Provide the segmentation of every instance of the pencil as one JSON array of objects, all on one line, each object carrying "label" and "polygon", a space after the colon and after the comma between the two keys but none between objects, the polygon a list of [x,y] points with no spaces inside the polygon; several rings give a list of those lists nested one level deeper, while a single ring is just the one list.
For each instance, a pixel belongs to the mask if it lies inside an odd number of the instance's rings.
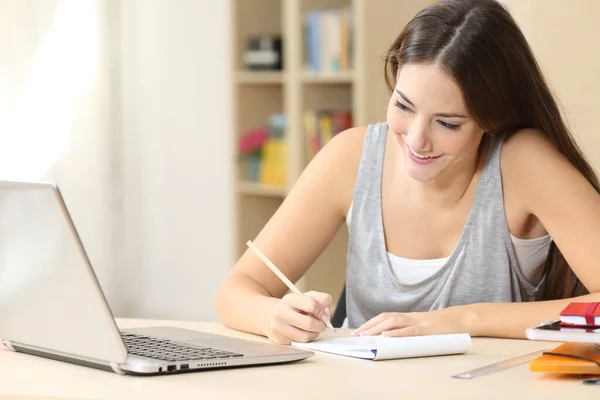
[{"label": "pencil", "polygon": [[[282,272],[261,252],[249,239],[246,244],[252,250],[256,253],[259,257],[271,270],[294,294],[304,295]],[[332,325],[329,319],[327,319],[326,326],[335,332],[335,329]]]}]

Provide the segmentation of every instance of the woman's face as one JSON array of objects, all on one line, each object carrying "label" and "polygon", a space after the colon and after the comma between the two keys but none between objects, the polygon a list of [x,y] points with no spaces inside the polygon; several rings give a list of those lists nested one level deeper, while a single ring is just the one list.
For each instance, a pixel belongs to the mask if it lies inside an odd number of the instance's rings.
[{"label": "woman's face", "polygon": [[467,112],[459,86],[435,64],[406,64],[399,69],[395,88],[389,103],[387,113],[387,124],[403,147],[404,158],[409,175],[414,179],[423,182],[431,181],[442,174],[462,165],[469,166],[477,156],[478,148],[485,130],[475,122]]}]

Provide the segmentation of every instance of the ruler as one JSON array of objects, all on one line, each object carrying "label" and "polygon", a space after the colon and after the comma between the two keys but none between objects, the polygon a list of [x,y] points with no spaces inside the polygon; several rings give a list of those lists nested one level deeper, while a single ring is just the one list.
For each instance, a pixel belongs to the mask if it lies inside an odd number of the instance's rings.
[{"label": "ruler", "polygon": [[549,350],[542,350],[519,356],[499,362],[495,363],[458,374],[452,376],[453,378],[466,379],[471,379],[482,376],[501,371],[509,368],[527,363],[542,355],[542,353]]}]

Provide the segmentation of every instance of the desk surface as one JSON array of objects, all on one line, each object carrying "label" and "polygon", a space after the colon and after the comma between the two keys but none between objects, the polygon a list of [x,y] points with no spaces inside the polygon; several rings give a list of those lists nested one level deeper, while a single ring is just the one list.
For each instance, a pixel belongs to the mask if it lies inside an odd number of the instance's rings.
[{"label": "desk surface", "polygon": [[[218,370],[163,376],[145,377],[123,376],[99,370],[12,352],[6,349],[0,350],[0,399],[110,399],[123,398],[162,399],[179,397],[249,399],[287,398],[308,400],[314,398],[341,399],[391,398],[443,398],[532,399],[597,398],[600,394],[600,385],[585,385],[570,377],[560,377],[529,372],[527,364],[471,380],[454,379],[451,375],[538,350],[555,348],[560,343],[500,339],[474,338],[470,352],[463,355],[383,361],[375,362],[320,353],[303,361],[280,365]],[[118,319],[121,328],[167,325],[257,340],[264,339],[230,330],[215,323]]]}]

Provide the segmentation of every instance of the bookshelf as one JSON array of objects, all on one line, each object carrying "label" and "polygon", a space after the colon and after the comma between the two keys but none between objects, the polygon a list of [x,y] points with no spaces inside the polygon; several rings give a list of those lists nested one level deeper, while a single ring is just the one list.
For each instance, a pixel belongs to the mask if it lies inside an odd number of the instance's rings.
[{"label": "bookshelf", "polygon": [[[353,127],[384,120],[389,96],[384,84],[382,55],[410,18],[432,0],[232,0],[233,53],[234,67],[233,71],[234,131],[236,147],[243,134],[266,123],[271,115],[278,113],[285,114],[285,132],[283,137],[287,154],[285,163],[286,183],[282,185],[267,185],[248,178],[249,168],[247,161],[240,161],[234,175],[236,212],[235,220],[236,238],[236,259],[246,250],[245,242],[255,237],[277,209],[294,183],[310,160],[308,153],[309,144],[305,131],[304,113],[309,110],[347,110],[352,112]],[[340,10],[348,7],[351,12],[351,50],[348,62],[349,68],[323,72],[309,68],[307,44],[306,15],[313,10]],[[298,285],[301,290],[316,290],[330,293],[337,303],[345,278],[345,268],[348,234],[345,225]],[[260,71],[245,69],[243,55],[249,35],[274,34],[281,36],[283,44],[283,71]]]},{"label": "bookshelf", "polygon": [[246,71],[236,71],[235,76],[235,80],[238,85],[269,84],[283,84],[284,80],[284,75],[280,72],[259,72],[261,73]]}]

